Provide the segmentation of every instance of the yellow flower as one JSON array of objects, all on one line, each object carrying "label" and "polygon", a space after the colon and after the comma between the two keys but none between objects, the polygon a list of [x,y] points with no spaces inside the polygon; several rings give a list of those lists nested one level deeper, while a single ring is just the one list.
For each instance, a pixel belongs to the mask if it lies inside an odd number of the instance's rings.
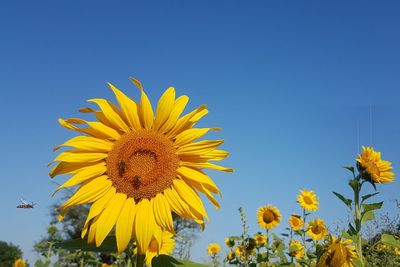
[{"label": "yellow flower", "polygon": [[327,227],[322,219],[314,219],[309,222],[307,230],[307,234],[312,238],[316,240],[320,240],[324,238],[328,233]]},{"label": "yellow flower", "polygon": [[275,227],[280,223],[281,219],[281,215],[278,209],[277,208],[272,206],[273,205],[267,205],[269,206],[264,206],[259,208],[258,211],[258,223],[261,228],[270,229],[274,228]]},{"label": "yellow flower", "polygon": [[133,235],[137,243],[138,253],[142,254],[146,252],[153,237],[160,241],[164,229],[174,234],[172,212],[186,219],[192,219],[203,226],[208,217],[198,192],[203,193],[219,209],[219,205],[213,194],[220,193],[219,189],[203,169],[211,169],[232,172],[231,168],[225,168],[210,162],[222,160],[228,156],[228,152],[217,148],[224,140],[209,140],[195,141],[216,128],[192,128],[208,111],[204,105],[185,115],[180,117],[188,101],[188,96],[175,97],[175,90],[171,87],[162,95],[154,112],[151,104],[139,81],[131,78],[141,91],[140,103],[135,102],[111,84],[108,84],[116,97],[119,107],[107,100],[99,98],[88,100],[98,105],[99,110],[84,108],[79,111],[94,114],[98,121],[88,121],[76,118],[58,120],[63,127],[85,134],[73,138],[55,148],[74,147],[61,153],[53,160],[58,163],[50,172],[51,177],[62,174],[74,175],[56,190],[66,187],[80,185],[74,195],[59,207],[61,221],[68,208],[75,205],[92,204],[82,231],[82,239],[88,232],[88,242],[100,246],[108,234],[115,228],[118,251],[123,252]]},{"label": "yellow flower", "polygon": [[289,245],[290,256],[293,257],[295,257],[297,259],[302,258],[304,255],[304,248],[301,242],[294,240],[292,240]]},{"label": "yellow flower", "polygon": [[168,255],[171,254],[174,250],[175,241],[173,236],[170,232],[166,231],[162,232],[161,240],[161,244],[160,247],[157,241],[156,241],[154,237],[152,239],[146,252],[146,265],[150,266],[151,264],[152,259],[156,256],[158,251],[158,254]]},{"label": "yellow flower", "polygon": [[355,246],[349,246],[353,242],[350,240],[346,240],[341,238],[340,236],[336,239],[334,236],[330,235],[330,242],[326,247],[318,263],[317,267],[353,267],[354,265],[353,260],[357,258],[355,250]]},{"label": "yellow flower", "polygon": [[229,261],[233,260],[235,257],[235,253],[231,251],[228,253],[226,260],[227,259]]},{"label": "yellow flower", "polygon": [[302,229],[303,225],[303,221],[301,216],[293,214],[290,217],[289,222],[290,226],[294,231],[298,231]]},{"label": "yellow flower", "polygon": [[235,250],[235,254],[239,257],[243,256],[245,250],[244,249],[242,246],[237,246]]},{"label": "yellow flower", "polygon": [[13,262],[13,267],[26,267],[27,265],[25,261],[23,259],[19,258],[20,259],[15,260],[14,264]]},{"label": "yellow flower", "polygon": [[394,251],[395,254],[400,256],[400,248],[396,247],[395,246]]},{"label": "yellow flower", "polygon": [[297,199],[299,203],[302,208],[308,211],[317,211],[319,206],[318,199],[316,195],[313,191],[301,190],[299,195],[298,195]]},{"label": "yellow flower", "polygon": [[259,233],[255,235],[254,234],[254,239],[256,243],[256,245],[261,245],[261,246],[265,244],[267,240],[266,241],[266,237],[263,234]]},{"label": "yellow flower", "polygon": [[106,263],[102,263],[101,266],[102,267],[111,267],[113,266]]},{"label": "yellow flower", "polygon": [[374,149],[370,147],[366,147],[362,146],[362,154],[358,156],[357,161],[362,168],[366,170],[369,175],[371,180],[375,183],[388,183],[394,181],[394,174],[391,170],[391,162],[383,160],[381,160],[381,153],[374,151]]},{"label": "yellow flower", "polygon": [[213,255],[217,254],[220,250],[220,248],[219,244],[215,243],[211,243],[208,247],[207,251],[209,255],[210,254]]},{"label": "yellow flower", "polygon": [[225,238],[225,242],[228,247],[230,248],[234,246],[235,245],[235,241],[233,239],[229,238]]}]

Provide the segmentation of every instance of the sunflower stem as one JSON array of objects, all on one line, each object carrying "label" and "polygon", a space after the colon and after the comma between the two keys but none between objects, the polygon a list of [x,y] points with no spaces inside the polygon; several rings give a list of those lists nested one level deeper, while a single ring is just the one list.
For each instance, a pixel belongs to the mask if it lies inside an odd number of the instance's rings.
[{"label": "sunflower stem", "polygon": [[356,234],[356,249],[357,255],[362,267],[365,266],[364,263],[362,251],[362,246],[361,225],[362,217],[360,199],[360,195],[362,184],[361,182],[360,184],[360,177],[358,176],[353,180],[356,180],[358,185],[354,190],[354,219]]},{"label": "sunflower stem", "polygon": [[136,267],[144,267],[144,263],[145,255],[139,254],[137,254],[136,259]]}]

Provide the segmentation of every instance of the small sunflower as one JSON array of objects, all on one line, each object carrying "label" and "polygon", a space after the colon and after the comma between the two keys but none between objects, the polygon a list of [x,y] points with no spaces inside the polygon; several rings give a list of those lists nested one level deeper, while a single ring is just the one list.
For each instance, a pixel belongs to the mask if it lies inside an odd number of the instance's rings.
[{"label": "small sunflower", "polygon": [[387,161],[381,159],[381,153],[376,151],[372,148],[363,146],[361,155],[358,156],[357,161],[363,170],[364,169],[369,175],[369,179],[374,183],[388,183],[394,181],[394,174],[392,171],[391,162]]},{"label": "small sunflower", "polygon": [[318,262],[318,267],[351,267],[355,266],[353,262],[357,257],[355,249],[355,246],[351,246],[352,241],[350,240],[343,239],[340,237],[336,238],[330,234],[329,242],[326,246],[323,253]]},{"label": "small sunflower", "polygon": [[307,230],[307,234],[312,238],[316,240],[322,240],[328,233],[327,227],[322,219],[314,219],[309,222]]},{"label": "small sunflower", "polygon": [[301,190],[299,195],[298,195],[297,199],[299,203],[302,208],[308,211],[317,211],[319,206],[318,199],[316,195],[313,191]]},{"label": "small sunflower", "polygon": [[233,251],[229,251],[231,252],[228,252],[226,259],[228,261],[232,261],[235,257],[235,253]]},{"label": "small sunflower", "polygon": [[113,85],[109,84],[116,97],[119,107],[105,99],[96,98],[88,101],[98,105],[99,109],[83,108],[79,111],[94,114],[98,121],[88,121],[76,118],[66,119],[59,119],[60,124],[66,128],[84,134],[73,138],[55,148],[70,147],[73,148],[62,152],[53,160],[58,163],[50,172],[51,177],[62,174],[74,175],[58,188],[56,192],[62,188],[80,185],[74,195],[59,207],[59,221],[63,218],[65,213],[70,207],[83,204],[92,204],[82,231],[82,239],[88,234],[88,242],[100,246],[115,225],[115,230],[118,252],[124,251],[132,236],[136,239],[139,254],[145,254],[153,237],[160,243],[161,234],[165,229],[174,234],[172,213],[189,220],[194,220],[202,226],[208,217],[198,192],[203,193],[219,209],[219,205],[213,195],[221,193],[211,178],[203,170],[209,169],[232,172],[232,169],[219,166],[209,161],[220,161],[228,156],[228,152],[217,148],[224,140],[209,140],[195,141],[210,131],[219,128],[192,128],[208,111],[204,105],[181,117],[189,98],[185,96],[175,97],[175,89],[171,87],[166,90],[159,100],[155,112],[140,82],[132,78],[133,83],[140,89],[142,99],[138,103],[128,97]]},{"label": "small sunflower", "polygon": [[230,248],[234,246],[235,244],[235,240],[231,238],[225,238],[225,244]]},{"label": "small sunflower", "polygon": [[161,240],[160,242],[156,241],[154,236],[150,242],[148,249],[146,252],[146,265],[150,266],[151,264],[152,259],[159,254],[165,255],[169,255],[170,254],[174,251],[174,247],[175,243],[174,237],[171,233],[167,231],[163,231],[161,236]]},{"label": "small sunflower", "polygon": [[281,219],[281,215],[278,209],[277,208],[272,206],[273,205],[267,205],[269,206],[264,206],[259,208],[258,211],[258,223],[261,228],[270,229],[274,228],[275,227],[280,223]]},{"label": "small sunflower", "polygon": [[289,224],[291,228],[295,231],[298,231],[302,229],[303,225],[303,221],[302,217],[298,215],[292,214],[289,219]]},{"label": "small sunflower", "polygon": [[400,256],[400,248],[396,247],[394,249],[394,253],[399,256]]},{"label": "small sunflower", "polygon": [[23,259],[19,258],[20,259],[15,260],[14,264],[13,262],[13,267],[26,267],[27,265],[25,261]]},{"label": "small sunflower", "polygon": [[259,234],[254,235],[254,239],[255,241],[257,246],[263,246],[267,241],[266,236],[261,233],[257,233]]},{"label": "small sunflower", "polygon": [[215,243],[211,243],[208,247],[207,252],[209,253],[207,254],[213,255],[217,254],[219,252],[221,248],[220,248],[219,244]]},{"label": "small sunflower", "polygon": [[239,246],[241,245],[237,246],[235,250],[235,254],[239,257],[242,257],[244,255],[245,251],[243,247],[244,246]]},{"label": "small sunflower", "polygon": [[289,253],[291,257],[296,257],[294,258],[299,259],[303,257],[304,255],[304,248],[301,242],[294,240],[292,240],[289,244]]}]

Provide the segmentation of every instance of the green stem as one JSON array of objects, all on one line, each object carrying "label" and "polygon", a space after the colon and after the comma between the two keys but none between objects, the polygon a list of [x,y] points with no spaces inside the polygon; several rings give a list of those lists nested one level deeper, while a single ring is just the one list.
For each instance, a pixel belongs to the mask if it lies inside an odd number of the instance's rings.
[{"label": "green stem", "polygon": [[137,253],[136,258],[137,256],[136,261],[137,259],[136,263],[136,267],[144,267],[144,263],[145,255],[139,254],[138,255]]},{"label": "green stem", "polygon": [[364,263],[362,251],[362,246],[361,225],[361,218],[362,220],[361,214],[360,193],[362,185],[358,179],[358,185],[357,190],[354,190],[354,210],[355,208],[354,215],[355,216],[354,220],[356,232],[356,251],[360,262],[362,267],[365,266]]},{"label": "green stem", "polygon": [[266,247],[267,251],[266,256],[266,261],[268,267],[269,265],[269,252],[270,254],[269,239],[270,239],[269,236],[269,229],[266,229]]}]

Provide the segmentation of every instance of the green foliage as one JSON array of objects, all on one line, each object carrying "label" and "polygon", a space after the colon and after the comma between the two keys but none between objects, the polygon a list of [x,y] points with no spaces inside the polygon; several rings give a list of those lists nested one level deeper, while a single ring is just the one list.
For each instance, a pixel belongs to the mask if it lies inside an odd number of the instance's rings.
[{"label": "green foliage", "polygon": [[22,258],[22,252],[19,247],[12,244],[13,243],[9,243],[2,241],[0,241],[0,266],[12,266],[12,265],[16,259],[21,258]]}]

